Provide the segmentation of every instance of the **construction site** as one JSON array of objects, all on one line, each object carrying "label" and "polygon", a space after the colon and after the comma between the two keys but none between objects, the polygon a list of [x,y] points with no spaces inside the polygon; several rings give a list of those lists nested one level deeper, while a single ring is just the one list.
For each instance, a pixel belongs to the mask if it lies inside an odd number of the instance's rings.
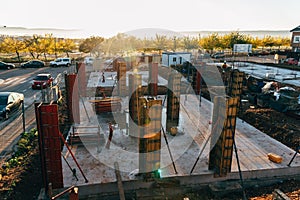
[{"label": "construction site", "polygon": [[[267,102],[274,107],[282,111],[292,110],[298,112],[299,106],[298,93],[293,94],[288,102],[277,104],[271,98],[262,103],[262,95],[255,94],[246,100],[242,97],[248,82],[244,80],[248,73],[234,67],[221,67],[203,62],[194,62],[186,75],[171,67],[162,67],[160,55],[150,55],[142,60],[132,56],[129,61],[122,58],[115,58],[109,69],[103,64],[98,67],[77,63],[75,73],[65,74],[65,91],[71,128],[65,133],[59,132],[59,123],[58,104],[54,102],[38,102],[35,106],[36,117],[39,136],[39,146],[44,187],[41,192],[40,199],[185,199],[182,195],[197,190],[208,190],[218,199],[229,192],[239,193],[246,200],[245,187],[262,185],[282,180],[299,177],[300,163],[299,149],[292,149],[274,139],[237,117],[243,103],[251,101],[261,105]],[[280,198],[285,196],[279,191],[275,194]]]}]

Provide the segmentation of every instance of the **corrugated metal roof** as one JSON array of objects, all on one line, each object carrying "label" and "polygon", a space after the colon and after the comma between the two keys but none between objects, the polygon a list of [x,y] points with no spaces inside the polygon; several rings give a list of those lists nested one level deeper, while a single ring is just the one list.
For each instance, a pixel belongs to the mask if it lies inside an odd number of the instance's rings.
[{"label": "corrugated metal roof", "polygon": [[300,25],[290,31],[291,32],[299,32],[300,30]]}]

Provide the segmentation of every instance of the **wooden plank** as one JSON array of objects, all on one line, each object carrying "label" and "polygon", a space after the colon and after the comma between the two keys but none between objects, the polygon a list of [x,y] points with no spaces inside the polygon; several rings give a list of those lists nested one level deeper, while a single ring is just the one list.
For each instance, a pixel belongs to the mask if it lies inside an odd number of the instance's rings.
[{"label": "wooden plank", "polygon": [[125,200],[125,195],[123,186],[121,177],[119,169],[119,166],[117,162],[114,163],[116,178],[117,178],[117,182],[119,193],[120,200]]}]

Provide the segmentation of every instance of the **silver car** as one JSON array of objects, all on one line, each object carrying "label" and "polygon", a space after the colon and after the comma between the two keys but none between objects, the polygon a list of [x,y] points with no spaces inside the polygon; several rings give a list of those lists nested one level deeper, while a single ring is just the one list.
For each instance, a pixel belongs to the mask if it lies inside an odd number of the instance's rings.
[{"label": "silver car", "polygon": [[24,101],[24,95],[20,93],[14,92],[0,92],[0,118],[4,119],[8,119],[11,114],[12,114],[22,108],[21,107],[21,106]]}]

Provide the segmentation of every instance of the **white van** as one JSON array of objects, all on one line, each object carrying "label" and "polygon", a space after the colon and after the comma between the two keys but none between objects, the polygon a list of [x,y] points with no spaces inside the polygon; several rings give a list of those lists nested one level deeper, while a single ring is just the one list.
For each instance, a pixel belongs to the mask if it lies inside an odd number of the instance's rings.
[{"label": "white van", "polygon": [[55,60],[50,62],[50,67],[59,67],[63,66],[70,67],[71,65],[71,59],[69,58],[58,58]]},{"label": "white van", "polygon": [[95,59],[92,57],[87,57],[84,59],[84,63],[87,65],[93,65],[93,63]]}]

